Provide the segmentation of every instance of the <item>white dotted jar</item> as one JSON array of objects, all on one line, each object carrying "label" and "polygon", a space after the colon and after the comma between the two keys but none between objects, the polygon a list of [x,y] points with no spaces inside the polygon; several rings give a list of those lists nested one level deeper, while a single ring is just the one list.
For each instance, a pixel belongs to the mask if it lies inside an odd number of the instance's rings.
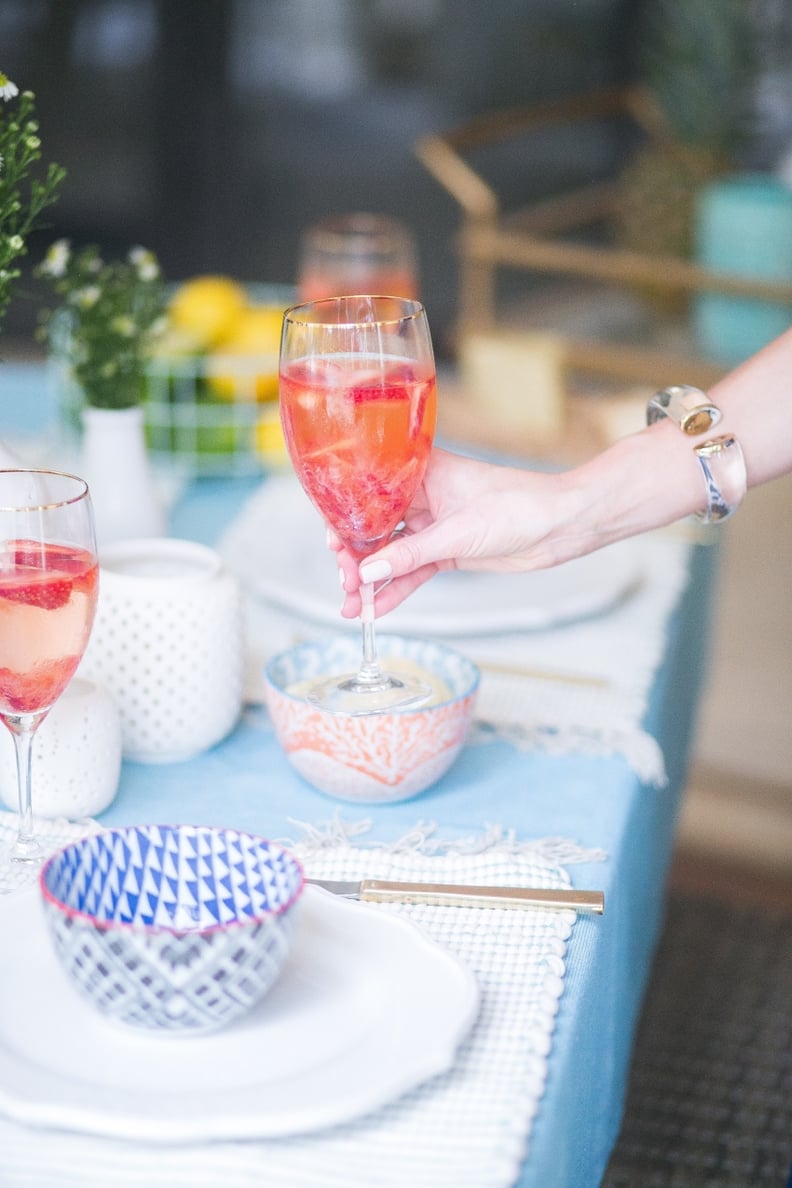
[{"label": "white dotted jar", "polygon": [[[35,733],[32,751],[32,804],[34,816],[76,819],[101,813],[112,801],[118,788],[122,753],[120,712],[114,698],[106,687],[75,676]],[[13,742],[10,732],[0,727],[0,795],[7,807],[18,811],[16,765]]]},{"label": "white dotted jar", "polygon": [[235,578],[224,569],[219,554],[206,546],[184,540],[155,538],[117,542],[101,550],[99,598],[95,624],[79,672],[107,684],[120,708],[124,757],[138,762],[161,763],[188,759],[221,741],[237,724],[243,703],[244,655],[240,590]]}]

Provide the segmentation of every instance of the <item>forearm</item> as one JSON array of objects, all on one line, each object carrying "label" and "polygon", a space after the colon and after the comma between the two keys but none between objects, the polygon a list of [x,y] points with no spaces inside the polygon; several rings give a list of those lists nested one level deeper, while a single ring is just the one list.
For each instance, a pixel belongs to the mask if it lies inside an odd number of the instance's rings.
[{"label": "forearm", "polygon": [[706,493],[702,472],[691,443],[671,421],[663,421],[641,432],[626,437],[585,463],[565,473],[561,481],[563,494],[559,505],[563,510],[550,534],[556,538],[555,560],[564,560],[621,539],[671,524],[705,507]]},{"label": "forearm", "polygon": [[745,459],[749,487],[755,486],[792,471],[792,331],[791,329],[710,389],[711,400],[722,410],[722,420],[715,432],[732,432],[741,444]]},{"label": "forearm", "polygon": [[721,421],[706,435],[694,439],[686,436],[669,420],[664,420],[643,431],[623,439],[587,463],[567,473],[578,531],[585,535],[585,550],[643,531],[671,523],[706,507],[706,490],[701,467],[692,446],[719,434],[733,434],[740,444],[744,457],[749,488],[792,471],[792,330],[712,387],[707,396],[721,411]]},{"label": "forearm", "polygon": [[[406,517],[408,531],[369,559],[363,581],[393,580],[376,599],[381,612],[393,607],[441,568],[523,571],[552,566],[628,537],[665,526],[711,507],[703,467],[693,448],[718,435],[734,436],[742,448],[749,487],[792,471],[792,330],[712,387],[708,397],[721,411],[721,420],[705,435],[690,438],[668,417],[621,440],[580,466],[555,474],[483,463],[434,450],[419,496]],[[341,553],[347,597],[344,612],[348,617],[359,612],[357,561]],[[716,474],[726,506],[735,506],[741,496],[742,475],[725,469]]]}]

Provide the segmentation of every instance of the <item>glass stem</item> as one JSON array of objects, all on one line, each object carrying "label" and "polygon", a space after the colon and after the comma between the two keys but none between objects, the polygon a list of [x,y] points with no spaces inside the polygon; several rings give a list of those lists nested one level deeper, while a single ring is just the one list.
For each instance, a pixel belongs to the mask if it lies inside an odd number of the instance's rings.
[{"label": "glass stem", "polygon": [[377,656],[375,626],[374,601],[374,583],[367,583],[360,586],[361,605],[362,651],[362,658],[358,677],[360,681],[374,684],[382,680],[382,674]]},{"label": "glass stem", "polygon": [[37,859],[41,853],[40,846],[34,835],[32,807],[32,751],[35,732],[44,714],[28,714],[26,715],[8,715],[5,720],[14,740],[18,785],[19,821],[17,837],[11,852],[11,859],[24,862]]}]

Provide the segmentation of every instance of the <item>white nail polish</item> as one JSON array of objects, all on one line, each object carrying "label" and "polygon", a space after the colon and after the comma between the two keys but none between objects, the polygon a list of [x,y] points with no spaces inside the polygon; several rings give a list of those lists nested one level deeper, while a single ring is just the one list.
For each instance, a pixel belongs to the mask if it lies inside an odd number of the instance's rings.
[{"label": "white nail polish", "polygon": [[345,574],[343,569],[340,566],[338,570],[339,582],[342,590],[345,590]]},{"label": "white nail polish", "polygon": [[392,567],[387,560],[382,559],[375,561],[361,564],[359,571],[360,580],[367,584],[381,581],[392,576]]}]

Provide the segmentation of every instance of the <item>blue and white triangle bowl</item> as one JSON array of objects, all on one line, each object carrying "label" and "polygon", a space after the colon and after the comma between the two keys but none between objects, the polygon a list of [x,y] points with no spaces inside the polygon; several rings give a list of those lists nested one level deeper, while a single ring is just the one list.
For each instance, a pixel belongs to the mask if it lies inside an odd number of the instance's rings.
[{"label": "blue and white triangle bowl", "polygon": [[235,829],[187,825],[140,825],[103,831],[69,844],[50,858],[41,870],[40,884],[48,927],[59,959],[78,991],[109,1019],[143,1029],[190,1035],[214,1031],[233,1022],[257,1005],[277,979],[292,944],[298,904],[304,883],[301,865],[288,850],[276,843]]}]

